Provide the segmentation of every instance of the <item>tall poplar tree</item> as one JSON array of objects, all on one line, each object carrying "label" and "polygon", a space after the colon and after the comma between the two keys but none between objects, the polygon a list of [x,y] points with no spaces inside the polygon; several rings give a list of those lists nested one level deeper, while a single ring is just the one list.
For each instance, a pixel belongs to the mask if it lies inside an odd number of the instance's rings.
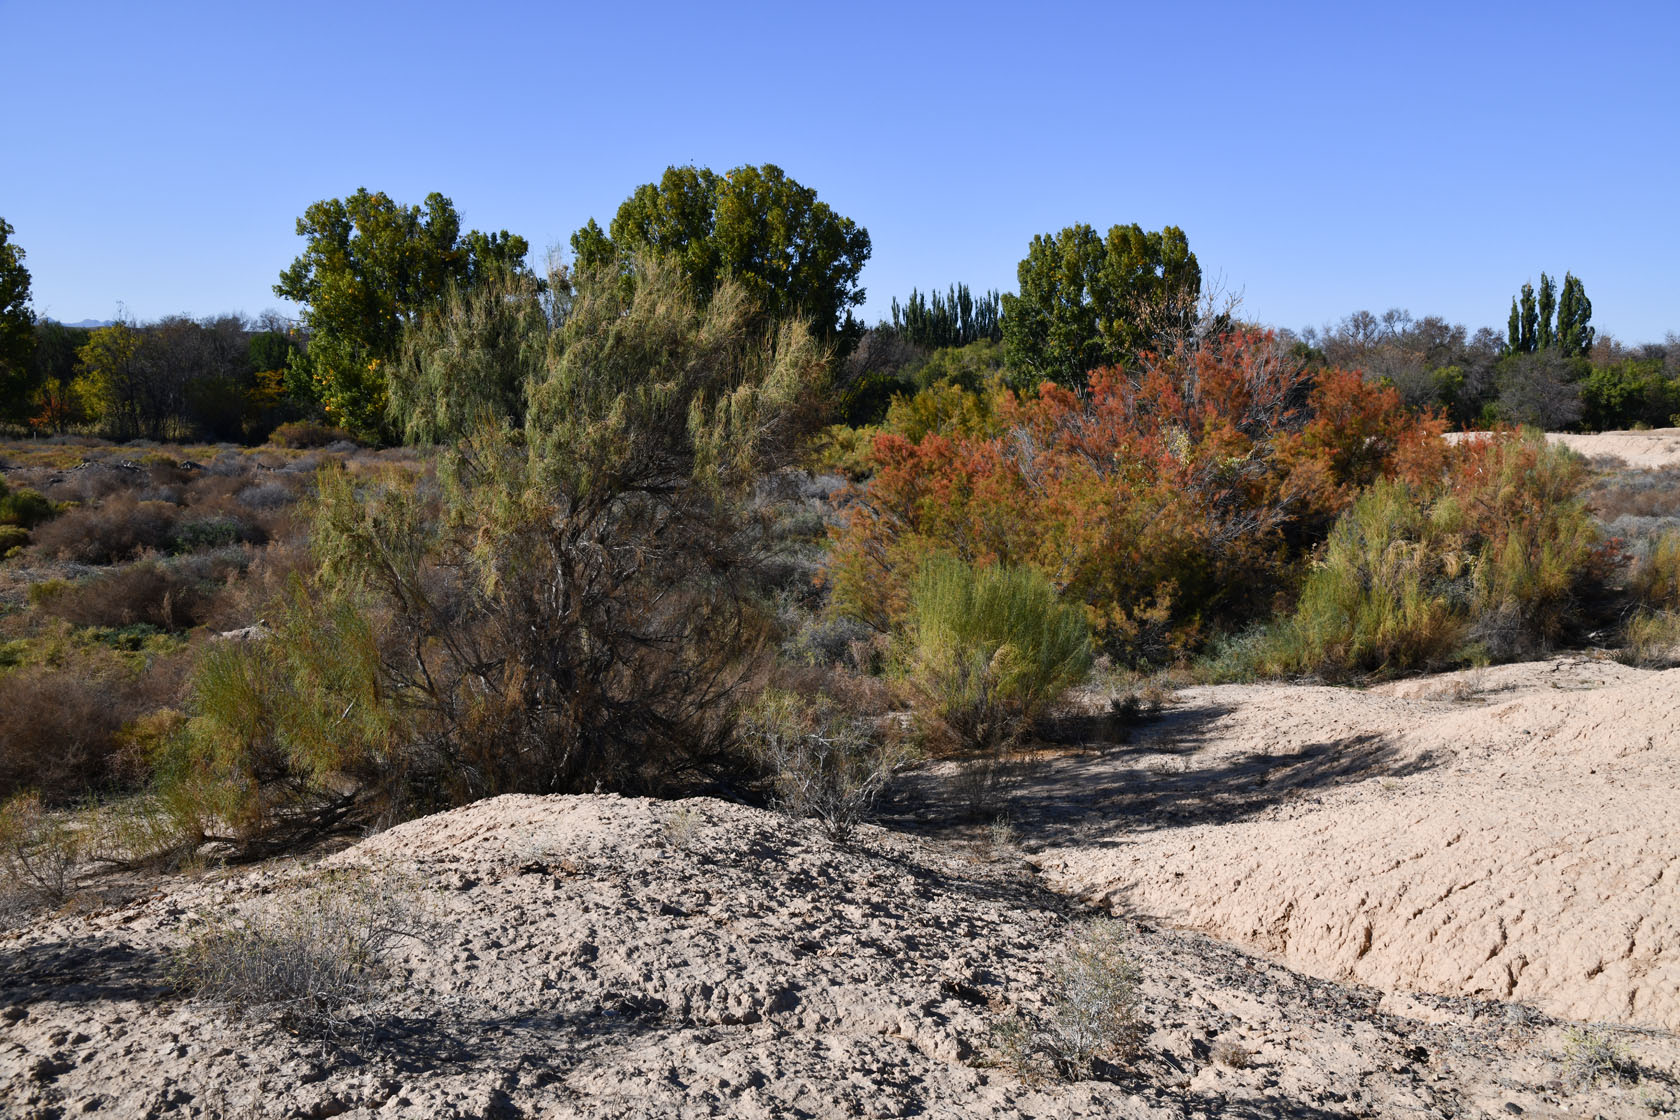
[{"label": "tall poplar tree", "polygon": [[1523,284],[1519,298],[1514,298],[1508,324],[1508,350],[1513,353],[1535,353],[1542,350],[1559,349],[1568,357],[1584,357],[1592,345],[1596,332],[1589,325],[1592,308],[1580,280],[1567,271],[1560,291],[1549,274],[1541,273],[1538,296],[1532,284]]},{"label": "tall poplar tree", "polygon": [[1558,303],[1556,337],[1558,347],[1566,356],[1585,356],[1592,347],[1596,332],[1589,324],[1592,306],[1579,279],[1566,272]]},{"label": "tall poplar tree", "polygon": [[1537,304],[1538,310],[1538,320],[1537,349],[1550,349],[1554,344],[1553,316],[1556,306],[1556,285],[1550,276],[1542,272]]}]

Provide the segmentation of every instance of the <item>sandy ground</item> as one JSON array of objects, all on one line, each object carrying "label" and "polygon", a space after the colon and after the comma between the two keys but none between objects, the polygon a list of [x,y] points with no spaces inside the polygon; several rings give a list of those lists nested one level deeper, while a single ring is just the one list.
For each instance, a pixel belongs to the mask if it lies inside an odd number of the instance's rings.
[{"label": "sandy ground", "polygon": [[1680,463],[1680,428],[1666,428],[1643,431],[1615,431],[1593,434],[1553,433],[1547,438],[1562,443],[1590,459],[1607,458],[1619,459],[1629,467],[1644,469],[1664,467]]},{"label": "sandy ground", "polygon": [[[1200,935],[1128,919],[1128,953],[1142,977],[1138,1050],[1073,1082],[1021,1077],[1002,1065],[995,1027],[1018,1010],[1041,1013],[1058,990],[1057,961],[1088,920],[1010,851],[869,828],[848,848],[768,812],[706,800],[672,803],[602,797],[502,798],[401,826],[318,863],[173,880],[107,908],[47,918],[0,942],[0,1113],[20,1117],[515,1117],[1043,1117],[1644,1116],[1674,1106],[1675,1040],[1661,1034],[1607,1033],[1643,1073],[1636,1083],[1574,1081],[1565,1025],[1525,1006],[1449,996],[1402,996],[1316,978]],[[309,905],[311,884],[343,874],[369,874],[425,912],[432,933],[400,944],[391,993],[368,1011],[366,1033],[327,1046],[187,997],[169,987],[169,957],[209,915],[259,917]]]},{"label": "sandy ground", "polygon": [[1353,980],[1382,987],[1522,1001],[1560,1016],[1680,1030],[1680,894],[1675,884],[1680,837],[1680,671],[1651,672],[1598,660],[1562,659],[1453,674],[1365,691],[1299,686],[1229,686],[1188,690],[1168,715],[1125,746],[1049,763],[1020,796],[1023,829],[1044,839],[1034,858],[1052,887],[1123,912],[1211,933],[1322,977]]}]

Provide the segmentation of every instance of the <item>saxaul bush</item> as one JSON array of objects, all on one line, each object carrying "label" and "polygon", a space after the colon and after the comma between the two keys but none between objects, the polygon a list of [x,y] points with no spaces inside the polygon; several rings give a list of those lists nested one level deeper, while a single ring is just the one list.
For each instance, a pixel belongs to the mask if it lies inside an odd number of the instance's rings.
[{"label": "saxaul bush", "polygon": [[722,283],[703,306],[674,269],[648,261],[627,284],[617,271],[579,280],[562,327],[523,317],[527,329],[546,331],[546,359],[524,387],[525,426],[479,427],[442,453],[435,483],[398,470],[322,471],[310,543],[319,571],[297,582],[266,643],[215,650],[200,669],[190,725],[167,762],[170,784],[203,795],[197,827],[226,830],[244,847],[364,820],[389,819],[498,793],[663,789],[724,766],[734,739],[732,714],[767,634],[758,579],[763,534],[746,509],[753,481],[795,455],[827,368],[826,353],[799,323],[768,329],[738,287]]}]

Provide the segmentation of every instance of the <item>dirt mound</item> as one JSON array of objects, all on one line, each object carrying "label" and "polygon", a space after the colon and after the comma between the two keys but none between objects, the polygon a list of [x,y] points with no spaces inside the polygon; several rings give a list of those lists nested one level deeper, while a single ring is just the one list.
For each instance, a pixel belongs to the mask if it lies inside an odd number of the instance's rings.
[{"label": "dirt mound", "polygon": [[[1079,1083],[1025,1082],[997,1064],[995,1027],[1012,1009],[1041,1010],[1056,988],[1057,951],[1080,925],[1020,862],[868,828],[854,848],[835,848],[809,829],[753,809],[704,800],[667,803],[606,797],[505,797],[398,827],[315,865],[164,882],[148,896],[98,912],[54,917],[0,942],[0,1112],[14,1116],[233,1117],[828,1117],[887,1116],[1221,1117],[1482,1114],[1512,1103],[1531,1116],[1634,1115],[1641,1106],[1631,1087],[1562,1088],[1566,1046],[1558,1023],[1472,1000],[1424,998],[1394,1006],[1378,992],[1308,978],[1189,933],[1135,926],[1127,949],[1141,974],[1144,1033],[1136,1058]],[[431,937],[401,943],[396,984],[366,1038],[325,1046],[182,996],[169,987],[169,956],[208,915],[274,916],[310,905],[309,885],[344,877],[412,894],[430,915]],[[1653,1069],[1675,1057],[1646,1047],[1640,1059]]]},{"label": "dirt mound", "polygon": [[1144,812],[1105,830],[1091,804],[1036,858],[1053,885],[1126,912],[1151,916],[1264,951],[1316,975],[1409,990],[1523,1001],[1567,1017],[1680,1029],[1680,895],[1673,880],[1680,840],[1680,671],[1647,672],[1599,661],[1562,660],[1464,673],[1361,691],[1293,686],[1230,686],[1189,691],[1172,716],[1132,747],[1068,764],[1079,772],[1048,779],[1061,786],[1119,790]]}]

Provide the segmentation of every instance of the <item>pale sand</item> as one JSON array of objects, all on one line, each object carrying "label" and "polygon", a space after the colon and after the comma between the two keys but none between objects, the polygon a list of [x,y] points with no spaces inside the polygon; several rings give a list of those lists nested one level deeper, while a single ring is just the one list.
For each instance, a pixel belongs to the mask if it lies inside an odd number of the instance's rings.
[{"label": "pale sand", "polygon": [[[1319,976],[1359,981],[1392,990],[1461,994],[1526,1002],[1561,1016],[1680,1030],[1680,671],[1646,672],[1607,661],[1561,660],[1454,674],[1367,690],[1280,685],[1188,689],[1170,714],[1132,746],[1056,764],[1042,779],[1059,789],[1083,789],[1088,800],[1036,858],[1052,886],[1128,913],[1214,934]],[[1103,790],[1146,809],[1102,818]]]}]

